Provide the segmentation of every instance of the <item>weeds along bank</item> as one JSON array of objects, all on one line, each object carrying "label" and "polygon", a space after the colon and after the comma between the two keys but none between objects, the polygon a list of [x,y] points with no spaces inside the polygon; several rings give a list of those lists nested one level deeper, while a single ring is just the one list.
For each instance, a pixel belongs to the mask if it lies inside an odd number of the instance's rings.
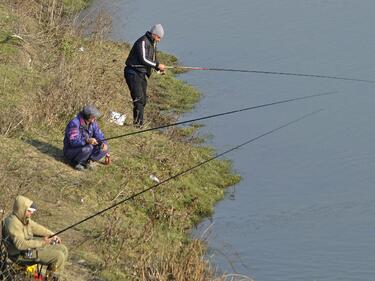
[{"label": "weeds along bank", "polygon": [[[85,103],[94,103],[105,115],[99,122],[107,137],[133,131],[131,126],[119,127],[107,121],[109,111],[114,110],[131,115],[131,99],[122,77],[123,62],[129,50],[129,45],[110,42],[104,38],[110,28],[110,20],[104,13],[88,24],[94,33],[88,38],[84,38],[75,16],[87,3],[82,0],[30,0],[26,1],[0,0],[0,6],[0,152],[0,212],[1,217],[11,210],[13,201],[17,194],[23,194],[38,202],[39,209],[36,220],[57,231],[123,198],[152,185],[149,175],[154,174],[160,179],[164,179],[213,155],[212,149],[205,147],[201,140],[195,137],[196,128],[170,129],[163,132],[150,133],[114,140],[110,143],[111,149],[112,165],[99,167],[94,171],[83,173],[75,171],[62,161],[62,142],[65,125]],[[66,273],[69,280],[92,280],[93,275],[103,280],[214,280],[212,268],[202,259],[205,249],[202,242],[189,239],[189,230],[203,217],[211,214],[214,203],[222,197],[226,186],[234,184],[240,178],[231,174],[230,163],[224,160],[212,162],[188,174],[183,176],[62,234],[63,240],[70,250],[70,263]],[[150,100],[146,112],[146,120],[152,120],[152,125],[158,125],[173,121],[179,113],[190,110],[200,96],[196,91],[182,82],[175,79],[173,73],[163,76],[153,75],[149,89]],[[162,60],[170,64],[176,64],[176,57],[163,54]]]}]

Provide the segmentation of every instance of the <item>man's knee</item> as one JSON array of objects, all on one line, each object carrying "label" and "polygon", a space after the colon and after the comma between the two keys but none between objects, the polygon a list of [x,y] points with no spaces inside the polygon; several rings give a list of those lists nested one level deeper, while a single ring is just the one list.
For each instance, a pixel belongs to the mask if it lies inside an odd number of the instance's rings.
[{"label": "man's knee", "polygon": [[66,246],[65,245],[61,245],[62,247],[62,251],[64,255],[65,261],[65,263],[68,259],[68,256],[69,252]]},{"label": "man's knee", "polygon": [[62,250],[64,253],[67,258],[69,253],[69,252],[67,247],[65,245],[61,245],[62,249]]},{"label": "man's knee", "polygon": [[61,244],[57,244],[59,245],[55,245],[55,250],[63,253],[65,257],[66,260],[68,257],[68,249],[65,245]]},{"label": "man's knee", "polygon": [[82,148],[82,152],[86,154],[90,154],[93,150],[94,149],[93,145],[89,144],[90,145],[86,145]]},{"label": "man's knee", "polygon": [[143,110],[144,106],[143,104],[143,100],[140,98],[133,102],[134,108],[135,108],[140,111]]},{"label": "man's knee", "polygon": [[66,246],[61,244],[57,244],[59,245],[52,245],[47,248],[46,248],[39,250],[39,258],[43,265],[44,264],[48,264],[52,269],[52,267],[56,267],[57,269],[61,268],[64,264],[68,257],[68,250]]},{"label": "man's knee", "polygon": [[85,146],[76,148],[70,148],[64,149],[64,156],[67,160],[72,161],[77,160],[77,158],[84,158],[89,156],[92,152],[94,148],[93,145],[86,144]]}]

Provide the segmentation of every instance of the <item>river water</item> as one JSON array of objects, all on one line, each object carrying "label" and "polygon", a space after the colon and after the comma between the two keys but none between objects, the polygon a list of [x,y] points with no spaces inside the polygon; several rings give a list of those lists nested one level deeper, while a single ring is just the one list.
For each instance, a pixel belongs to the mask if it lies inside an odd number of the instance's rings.
[{"label": "river water", "polygon": [[[206,121],[202,134],[213,134],[208,142],[220,152],[314,110],[323,108],[322,112],[265,137],[226,156],[233,161],[235,171],[241,174],[242,180],[237,186],[229,188],[226,198],[217,204],[214,215],[198,227],[197,233],[211,225],[208,240],[211,258],[220,270],[248,275],[257,280],[309,280],[314,281],[375,280],[375,133],[373,129],[375,93],[373,84],[324,79],[223,72],[197,71],[181,75],[182,79],[195,86],[203,93],[203,99],[193,112],[182,117],[187,119],[289,98],[337,90],[339,94],[246,112]],[[152,24],[163,23],[166,34],[158,49],[176,54],[185,65],[305,73],[375,79],[375,37],[373,31],[375,24],[375,1],[371,0],[208,0],[202,1],[164,0],[160,1],[142,0],[95,1],[94,7],[106,8],[113,18],[113,35],[114,40],[134,42]]]}]

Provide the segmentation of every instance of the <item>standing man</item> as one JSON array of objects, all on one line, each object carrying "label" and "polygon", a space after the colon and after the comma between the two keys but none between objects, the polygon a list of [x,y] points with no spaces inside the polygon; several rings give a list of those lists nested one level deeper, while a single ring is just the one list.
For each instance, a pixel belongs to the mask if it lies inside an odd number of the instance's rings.
[{"label": "standing man", "polygon": [[68,250],[65,246],[61,244],[61,240],[58,236],[50,237],[54,234],[52,231],[35,222],[31,218],[32,214],[36,211],[36,204],[31,200],[23,196],[17,196],[13,206],[13,213],[4,219],[4,223],[2,231],[3,237],[5,240],[9,258],[14,262],[20,265],[33,263],[33,260],[38,259],[38,263],[48,266],[48,280],[57,280],[62,273],[68,257]]},{"label": "standing man", "polygon": [[163,72],[165,68],[165,65],[158,62],[156,56],[156,44],[164,37],[164,31],[161,24],[157,24],[152,26],[149,31],[135,42],[126,61],[124,72],[125,79],[129,89],[133,102],[133,124],[137,127],[142,127],[144,120],[144,108],[147,102],[147,97],[146,93],[147,89],[147,82],[146,75],[148,79],[151,75],[152,69]]},{"label": "standing man", "polygon": [[89,105],[83,107],[82,111],[79,112],[76,117],[69,122],[65,131],[64,144],[63,153],[64,151],[64,156],[76,169],[81,171],[87,168],[90,168],[89,160],[98,161],[105,156],[109,156],[109,148],[104,136],[95,118],[100,117],[100,113],[95,106]]}]

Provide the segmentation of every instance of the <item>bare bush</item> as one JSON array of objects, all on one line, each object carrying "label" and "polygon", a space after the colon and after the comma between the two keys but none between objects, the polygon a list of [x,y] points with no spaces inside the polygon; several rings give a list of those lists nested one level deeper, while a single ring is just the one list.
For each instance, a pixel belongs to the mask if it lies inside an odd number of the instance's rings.
[{"label": "bare bush", "polygon": [[15,9],[20,13],[27,15],[34,18],[38,19],[39,23],[45,24],[47,26],[51,27],[56,26],[60,24],[63,17],[63,13],[64,7],[63,0],[30,0],[26,1],[20,0],[11,0],[10,3],[14,10]]},{"label": "bare bush", "polygon": [[108,38],[108,36],[112,29],[112,20],[110,16],[107,12],[103,11],[100,11],[99,13],[92,23],[90,28],[91,32],[90,38],[94,41],[102,43],[101,42],[104,40]]}]

